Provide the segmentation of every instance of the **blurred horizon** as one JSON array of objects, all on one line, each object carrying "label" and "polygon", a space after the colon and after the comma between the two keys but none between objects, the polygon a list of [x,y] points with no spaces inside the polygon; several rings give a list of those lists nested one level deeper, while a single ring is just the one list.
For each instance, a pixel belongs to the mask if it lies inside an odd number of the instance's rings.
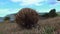
[{"label": "blurred horizon", "polygon": [[44,13],[48,12],[52,9],[56,9],[57,12],[60,12],[60,1],[54,0],[0,0],[0,17],[3,17],[9,14],[17,13],[20,9],[25,8],[30,8],[34,9],[39,13]]}]

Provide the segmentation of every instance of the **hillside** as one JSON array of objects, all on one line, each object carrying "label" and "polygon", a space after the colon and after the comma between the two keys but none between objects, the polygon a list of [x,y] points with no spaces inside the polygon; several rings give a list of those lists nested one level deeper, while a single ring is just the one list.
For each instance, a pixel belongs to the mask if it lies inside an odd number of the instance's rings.
[{"label": "hillside", "polygon": [[0,17],[0,22],[4,22],[5,17],[10,17],[10,21],[14,21],[16,13],[12,14],[9,14],[4,17]]},{"label": "hillside", "polygon": [[0,17],[0,22],[3,22],[4,21],[4,17]]},{"label": "hillside", "polygon": [[58,12],[57,13],[60,17],[60,12]]},{"label": "hillside", "polygon": [[53,27],[53,30],[55,26],[56,30],[53,32],[54,33],[56,34],[56,31],[57,30],[60,29],[60,17],[54,17],[56,18],[51,18],[42,20],[40,19],[38,23],[39,25],[39,27],[31,29],[32,30],[21,29],[20,27],[20,30],[16,23],[3,23],[0,27],[0,32],[3,34],[31,34],[36,33],[34,34],[39,34],[43,33],[44,29],[43,31],[44,27],[50,26]]}]

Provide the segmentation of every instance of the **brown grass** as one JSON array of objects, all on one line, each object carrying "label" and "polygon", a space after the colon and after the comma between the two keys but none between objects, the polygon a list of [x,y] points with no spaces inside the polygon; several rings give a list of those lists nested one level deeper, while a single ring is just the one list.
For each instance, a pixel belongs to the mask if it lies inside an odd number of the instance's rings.
[{"label": "brown grass", "polygon": [[[50,29],[50,30],[53,30],[53,32],[51,34],[57,34],[57,30],[60,30],[60,17],[50,18],[49,19],[45,19],[45,20],[39,20],[38,24],[39,24],[39,27],[36,28],[34,28],[30,30],[27,30],[27,29],[22,29],[18,27],[16,23],[6,23],[6,22],[5,23],[1,23],[2,25],[0,25],[0,32],[1,34],[48,34],[46,31],[47,31],[48,28],[50,28],[50,25],[52,29]],[[49,30],[48,32],[50,32]],[[48,27],[46,28],[46,27]],[[55,29],[55,30],[54,30]]]}]

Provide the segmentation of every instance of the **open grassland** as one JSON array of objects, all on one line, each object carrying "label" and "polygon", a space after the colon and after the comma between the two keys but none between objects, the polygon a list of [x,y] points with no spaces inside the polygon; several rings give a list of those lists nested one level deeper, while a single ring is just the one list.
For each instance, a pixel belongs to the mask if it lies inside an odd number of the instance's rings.
[{"label": "open grassland", "polygon": [[11,23],[3,22],[5,23],[0,23],[0,34],[60,34],[60,17],[54,17],[56,18],[52,18],[41,20],[39,20],[38,23],[39,25],[35,28],[29,30],[25,29],[19,28],[16,23]]}]

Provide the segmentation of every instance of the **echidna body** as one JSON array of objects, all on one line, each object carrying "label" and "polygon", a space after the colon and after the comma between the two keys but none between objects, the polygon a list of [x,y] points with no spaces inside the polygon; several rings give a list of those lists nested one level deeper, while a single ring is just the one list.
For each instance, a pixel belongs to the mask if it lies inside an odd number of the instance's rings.
[{"label": "echidna body", "polygon": [[34,26],[36,23],[37,25],[38,19],[39,21],[39,16],[37,12],[35,10],[28,8],[24,8],[22,9],[17,13],[16,18],[16,23],[20,26],[27,28],[32,28],[32,24]]}]

